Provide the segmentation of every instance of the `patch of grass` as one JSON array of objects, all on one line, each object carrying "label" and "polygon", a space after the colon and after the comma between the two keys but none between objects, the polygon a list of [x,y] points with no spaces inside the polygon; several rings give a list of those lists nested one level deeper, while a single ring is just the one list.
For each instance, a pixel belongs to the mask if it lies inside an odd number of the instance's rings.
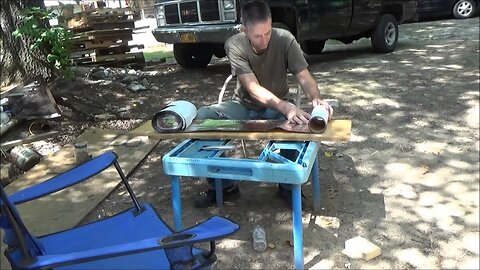
[{"label": "patch of grass", "polygon": [[173,51],[165,47],[155,47],[153,48],[149,48],[144,50],[144,53],[145,61],[157,61],[162,59],[169,58],[173,57]]}]

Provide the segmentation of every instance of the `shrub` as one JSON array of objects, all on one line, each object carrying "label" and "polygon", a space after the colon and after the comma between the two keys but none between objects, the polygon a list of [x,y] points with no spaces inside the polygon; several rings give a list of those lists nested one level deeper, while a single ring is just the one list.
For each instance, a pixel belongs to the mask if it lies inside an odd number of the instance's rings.
[{"label": "shrub", "polygon": [[50,27],[48,21],[59,17],[52,10],[48,10],[37,7],[32,7],[21,11],[20,22],[20,26],[13,32],[13,36],[20,38],[27,38],[31,40],[29,49],[32,52],[40,51],[40,55],[32,53],[31,56],[36,58],[42,62],[57,75],[64,75],[69,72],[71,65],[70,57],[72,45],[72,34],[64,28],[60,26],[54,26]]}]

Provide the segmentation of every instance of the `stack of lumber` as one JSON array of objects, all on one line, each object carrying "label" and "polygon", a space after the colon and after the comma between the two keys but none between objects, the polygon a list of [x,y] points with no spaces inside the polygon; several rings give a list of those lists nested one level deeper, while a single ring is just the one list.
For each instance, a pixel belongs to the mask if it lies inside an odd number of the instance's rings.
[{"label": "stack of lumber", "polygon": [[115,66],[121,66],[127,64],[143,65],[145,62],[143,52],[130,53],[130,49],[135,48],[143,49],[144,45],[128,45],[135,30],[135,21],[140,18],[139,12],[135,11],[130,8],[118,8],[114,9],[106,8],[102,8],[77,13],[63,18],[61,24],[74,34],[73,40],[74,44],[73,52],[71,56],[72,62],[78,65],[92,65]]}]

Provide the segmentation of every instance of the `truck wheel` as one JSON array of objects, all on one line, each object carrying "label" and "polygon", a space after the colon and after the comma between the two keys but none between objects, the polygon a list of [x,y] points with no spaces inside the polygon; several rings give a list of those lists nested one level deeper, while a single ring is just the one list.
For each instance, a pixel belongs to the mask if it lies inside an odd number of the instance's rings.
[{"label": "truck wheel", "polygon": [[460,19],[470,18],[471,17],[475,14],[476,10],[476,6],[473,0],[459,0],[454,6],[453,10],[453,14],[455,18]]},{"label": "truck wheel", "polygon": [[212,49],[213,55],[214,55],[218,58],[222,58],[226,56],[226,53],[224,48],[224,44],[223,43],[221,44],[212,44]]},{"label": "truck wheel", "polygon": [[384,14],[377,23],[372,33],[371,42],[373,47],[376,52],[385,53],[391,52],[395,49],[398,39],[398,24],[396,19],[393,15],[389,14]]},{"label": "truck wheel", "polygon": [[174,46],[174,56],[176,60],[179,65],[186,69],[190,69],[201,68],[206,67],[209,63],[212,57],[212,52],[207,45],[201,44],[191,44],[176,43]]},{"label": "truck wheel", "polygon": [[283,29],[288,31],[293,34],[290,28],[286,25],[282,23],[277,22],[273,22],[275,23],[272,23],[272,27],[275,28]]},{"label": "truck wheel", "polygon": [[319,54],[323,51],[325,45],[325,41],[323,40],[307,40],[302,42],[301,43],[301,47],[304,53],[308,55],[312,55]]}]

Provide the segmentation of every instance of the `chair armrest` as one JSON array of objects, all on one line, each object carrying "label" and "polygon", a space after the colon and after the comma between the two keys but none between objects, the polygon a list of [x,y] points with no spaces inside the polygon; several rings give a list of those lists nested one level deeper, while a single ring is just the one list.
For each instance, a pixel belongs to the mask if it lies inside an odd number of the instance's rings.
[{"label": "chair armrest", "polygon": [[[214,240],[226,237],[236,232],[241,227],[235,223],[228,219],[218,216],[214,216],[196,225],[171,235],[162,239],[161,242],[165,248],[172,248],[181,245],[180,243],[187,243],[191,244],[201,242],[205,242]],[[193,235],[192,237],[184,240],[174,241],[165,241],[166,238],[173,238],[178,235]]]},{"label": "chair armrest", "polygon": [[[36,257],[37,261],[21,266],[28,269],[41,268],[51,268],[109,258],[119,256],[145,252],[160,249],[166,249],[184,246],[190,246],[195,243],[210,241],[224,237],[234,233],[239,229],[239,225],[225,218],[215,216],[184,231],[167,236],[161,239],[157,237],[150,238],[134,242],[78,252],[74,252],[66,254],[59,254],[40,256]],[[161,241],[172,236],[187,235],[193,236],[185,240],[172,241],[165,243]]]},{"label": "chair armrest", "polygon": [[220,94],[219,92],[218,100],[217,104],[221,103],[223,101],[223,97],[226,90],[226,88],[228,84],[234,76],[231,74],[230,74],[225,81],[223,85]]},{"label": "chair armrest", "polygon": [[159,244],[158,237],[154,237],[134,242],[89,250],[62,254],[56,254],[39,256],[35,257],[36,261],[19,265],[23,268],[27,269],[52,268],[76,264],[125,255],[146,252],[158,249],[163,249],[163,246]]},{"label": "chair armrest", "polygon": [[8,197],[13,204],[19,204],[30,201],[69,187],[83,181],[103,171],[112,165],[117,160],[117,156],[113,151],[108,151],[79,166],[49,179],[43,182],[16,192]]}]

